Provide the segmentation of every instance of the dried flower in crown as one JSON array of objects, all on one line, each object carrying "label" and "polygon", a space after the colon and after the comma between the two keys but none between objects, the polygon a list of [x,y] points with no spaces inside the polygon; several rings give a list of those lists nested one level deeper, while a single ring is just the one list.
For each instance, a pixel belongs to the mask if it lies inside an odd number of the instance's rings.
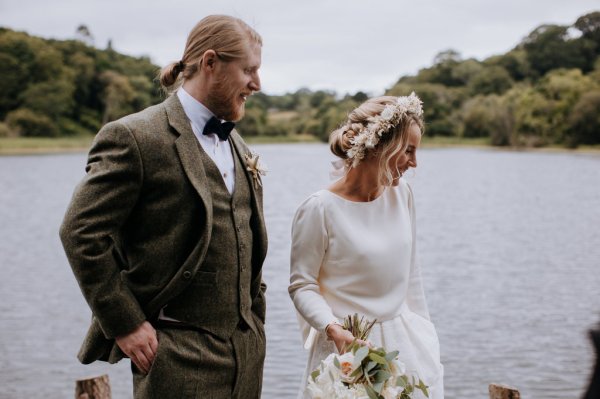
[{"label": "dried flower in crown", "polygon": [[398,97],[395,103],[386,105],[382,112],[378,115],[371,117],[367,120],[367,125],[354,136],[350,141],[352,146],[347,151],[348,164],[355,168],[364,157],[367,149],[373,149],[378,143],[382,135],[388,133],[395,125],[396,127],[406,115],[411,114],[420,117],[423,115],[422,102],[413,91],[409,96],[404,96]]}]

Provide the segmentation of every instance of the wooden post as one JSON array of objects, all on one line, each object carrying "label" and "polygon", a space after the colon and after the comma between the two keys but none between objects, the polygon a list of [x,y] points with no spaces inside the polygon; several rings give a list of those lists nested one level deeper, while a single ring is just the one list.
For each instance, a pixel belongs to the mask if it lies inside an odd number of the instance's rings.
[{"label": "wooden post", "polygon": [[103,375],[86,379],[78,380],[76,382],[75,399],[111,399],[111,392],[108,374]]},{"label": "wooden post", "polygon": [[490,399],[520,399],[520,394],[518,390],[504,385],[496,384],[489,384],[489,395]]}]

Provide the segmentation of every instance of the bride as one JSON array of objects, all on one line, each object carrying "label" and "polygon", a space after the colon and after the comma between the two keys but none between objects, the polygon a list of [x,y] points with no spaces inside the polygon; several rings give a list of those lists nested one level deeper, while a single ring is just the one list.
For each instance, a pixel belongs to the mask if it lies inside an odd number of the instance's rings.
[{"label": "bride", "polygon": [[333,153],[341,159],[338,163],[344,175],[329,187],[312,194],[300,205],[293,222],[289,293],[298,312],[306,348],[310,352],[299,398],[308,397],[305,390],[308,377],[330,353],[343,350],[353,339],[352,334],[341,327],[340,322],[344,317],[357,313],[370,320],[377,320],[369,336],[369,345],[399,351],[399,360],[406,365],[407,374],[417,376],[429,386],[429,398],[443,399],[443,368],[440,363],[439,342],[427,308],[419,266],[416,260],[416,235],[414,198],[410,187],[402,177],[407,170],[417,166],[416,152],[421,140],[423,125],[421,101],[414,93],[409,96],[399,97],[384,96],[368,100],[350,113],[347,121],[330,135],[330,146]]}]

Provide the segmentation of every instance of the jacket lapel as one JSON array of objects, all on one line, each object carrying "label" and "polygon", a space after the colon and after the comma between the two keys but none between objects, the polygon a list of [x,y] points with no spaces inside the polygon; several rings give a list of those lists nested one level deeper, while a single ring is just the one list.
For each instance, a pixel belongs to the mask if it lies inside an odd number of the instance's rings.
[{"label": "jacket lapel", "polygon": [[177,96],[173,94],[164,102],[169,123],[177,132],[179,136],[175,141],[176,149],[186,174],[195,189],[198,193],[204,204],[206,211],[207,225],[212,226],[212,198],[209,189],[209,185],[202,163],[198,141],[193,132],[189,121]]}]

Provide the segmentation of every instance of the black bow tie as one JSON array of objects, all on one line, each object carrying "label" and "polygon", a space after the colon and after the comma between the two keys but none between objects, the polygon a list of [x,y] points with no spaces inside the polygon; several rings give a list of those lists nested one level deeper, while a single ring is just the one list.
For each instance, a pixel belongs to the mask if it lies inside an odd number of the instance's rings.
[{"label": "black bow tie", "polygon": [[217,134],[217,135],[221,141],[226,141],[235,125],[235,123],[231,122],[225,122],[221,123],[220,120],[213,116],[208,121],[205,126],[203,130],[203,135],[213,134]]}]

